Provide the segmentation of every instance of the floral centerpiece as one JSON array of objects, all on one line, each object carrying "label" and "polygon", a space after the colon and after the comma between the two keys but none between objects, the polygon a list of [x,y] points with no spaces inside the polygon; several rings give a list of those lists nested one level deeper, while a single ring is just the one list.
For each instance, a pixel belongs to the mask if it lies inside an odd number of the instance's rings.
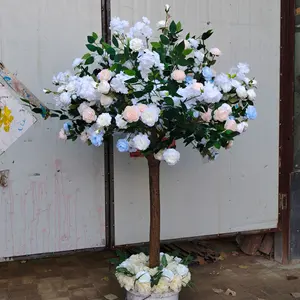
[{"label": "floral centerpiece", "polygon": [[[170,7],[165,5],[166,19],[157,23],[159,38],[153,41],[153,32],[150,26],[150,22],[145,16],[130,29],[128,22],[114,17],[110,25],[112,36],[111,43],[107,43],[95,33],[87,37],[88,42],[86,46],[89,52],[73,61],[74,72],[62,72],[52,79],[57,88],[54,92],[45,88],[45,93],[52,93],[58,110],[48,110],[45,117],[57,117],[67,121],[58,134],[61,139],[75,141],[78,137],[85,143],[98,147],[111,136],[124,135],[115,143],[120,152],[139,152],[148,160],[151,215],[150,228],[150,241],[149,258],[142,255],[129,258],[118,267],[116,274],[120,283],[129,291],[143,294],[177,292],[189,282],[190,274],[177,258],[164,255],[160,257],[160,204],[159,173],[161,160],[172,166],[180,160],[180,154],[176,149],[175,140],[182,140],[186,146],[191,144],[204,157],[214,160],[221,148],[230,149],[235,137],[243,133],[248,127],[248,120],[255,119],[257,114],[254,106],[256,81],[248,77],[249,65],[241,62],[227,73],[217,73],[211,68],[222,54],[218,48],[207,48],[205,42],[213,34],[212,29],[200,35],[187,34],[184,38],[180,36],[183,30],[180,22],[173,21],[169,14]],[[45,114],[40,107],[33,107],[34,112]]]}]

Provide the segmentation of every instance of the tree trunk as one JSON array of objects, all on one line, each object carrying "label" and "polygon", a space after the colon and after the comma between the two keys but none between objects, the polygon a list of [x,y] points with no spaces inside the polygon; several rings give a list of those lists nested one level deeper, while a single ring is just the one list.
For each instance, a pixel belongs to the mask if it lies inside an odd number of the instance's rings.
[{"label": "tree trunk", "polygon": [[159,266],[160,262],[160,161],[155,159],[153,155],[147,156],[149,171],[149,180],[150,202],[150,245],[149,254],[150,258],[149,263],[149,267],[152,268]]}]

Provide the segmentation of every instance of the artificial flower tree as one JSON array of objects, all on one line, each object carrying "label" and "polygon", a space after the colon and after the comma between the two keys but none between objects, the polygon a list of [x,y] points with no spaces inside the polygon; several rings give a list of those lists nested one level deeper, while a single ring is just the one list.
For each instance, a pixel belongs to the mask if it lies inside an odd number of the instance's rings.
[{"label": "artificial flower tree", "polygon": [[[207,48],[205,42],[213,34],[212,29],[198,36],[189,34],[181,38],[182,28],[181,23],[171,20],[168,4],[165,8],[166,19],[157,23],[159,38],[153,41],[150,21],[145,17],[128,30],[129,23],[119,18],[113,18],[110,25],[112,36],[112,43],[108,44],[95,33],[88,37],[86,46],[89,52],[73,61],[74,73],[68,72],[60,73],[52,79],[57,87],[57,91],[44,90],[47,94],[52,92],[58,110],[46,111],[34,106],[33,111],[47,116],[68,120],[58,134],[61,139],[75,141],[78,137],[85,143],[98,147],[111,136],[125,135],[116,142],[117,149],[121,152],[139,152],[147,159],[149,171],[150,205],[150,241],[149,260],[143,256],[137,261],[136,256],[117,267],[117,273],[124,277],[120,280],[127,290],[134,289],[136,280],[149,283],[152,289],[158,286],[162,277],[169,277],[170,283],[166,291],[171,288],[175,276],[181,276],[178,284],[173,284],[179,290],[189,277],[178,258],[160,255],[160,164],[162,160],[172,167],[180,160],[180,154],[176,149],[174,141],[180,140],[187,146],[191,144],[203,156],[213,161],[221,148],[230,149],[235,137],[243,133],[248,127],[248,119],[256,119],[256,110],[254,106],[256,81],[247,77],[249,66],[245,63],[240,63],[228,73],[217,73],[211,68],[222,53],[218,48]],[[129,270],[128,266],[135,263],[142,267]],[[167,267],[171,264],[175,265],[177,272]],[[127,281],[132,277],[136,279]]]}]

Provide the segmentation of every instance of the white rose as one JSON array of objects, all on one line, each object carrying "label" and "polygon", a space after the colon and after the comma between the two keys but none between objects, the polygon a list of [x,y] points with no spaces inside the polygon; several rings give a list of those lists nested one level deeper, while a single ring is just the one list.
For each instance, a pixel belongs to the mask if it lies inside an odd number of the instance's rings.
[{"label": "white rose", "polygon": [[170,8],[170,6],[171,5],[167,4],[165,6],[165,11],[168,12],[169,12]]},{"label": "white rose", "polygon": [[236,92],[239,98],[243,98],[241,99],[247,98],[247,92],[244,86],[239,86],[236,90]]},{"label": "white rose", "polygon": [[147,296],[151,293],[151,286],[150,282],[148,283],[146,283],[136,282],[135,287],[136,288],[138,293],[142,295]]},{"label": "white rose", "polygon": [[255,80],[252,80],[252,86],[257,86],[257,80],[253,79]]},{"label": "white rose", "polygon": [[119,283],[121,287],[123,287],[128,291],[132,290],[134,287],[134,278],[132,277],[130,277],[120,273],[116,273],[116,276]]},{"label": "white rose", "polygon": [[174,260],[175,262],[180,263],[182,262],[182,259],[178,257],[175,257]]},{"label": "white rose", "polygon": [[149,273],[145,271],[141,271],[137,273],[136,276],[136,280],[141,283],[150,283],[151,281],[151,277]]},{"label": "white rose", "polygon": [[157,285],[153,288],[154,293],[162,295],[168,292],[169,290],[169,280],[165,279],[167,278],[162,277],[159,281]]},{"label": "white rose", "polygon": [[137,52],[143,49],[143,41],[141,39],[137,38],[133,38],[132,41],[131,39],[129,45],[131,49],[135,52]]},{"label": "white rose", "polygon": [[98,91],[103,94],[107,94],[110,90],[110,85],[107,81],[103,80],[99,83],[98,87]]},{"label": "white rose", "polygon": [[100,101],[101,105],[106,106],[104,107],[109,107],[112,103],[113,102],[113,98],[109,96],[102,94],[100,98]]},{"label": "white rose", "polygon": [[211,54],[215,56],[220,56],[222,54],[220,50],[221,49],[215,48],[211,48],[210,51]]},{"label": "white rose", "polygon": [[102,114],[98,116],[97,121],[97,125],[100,127],[106,127],[110,125],[111,123],[112,118],[109,113],[102,113]]},{"label": "white rose", "polygon": [[166,26],[166,21],[164,20],[159,21],[156,25],[157,29],[159,30],[160,29],[164,29]]},{"label": "white rose", "polygon": [[132,141],[133,141],[134,148],[135,148],[142,151],[146,150],[149,146],[150,145],[150,141],[147,135],[145,134],[138,134],[138,135],[134,137]]},{"label": "white rose", "polygon": [[254,89],[249,89],[247,92],[248,98],[249,100],[254,101],[256,97],[256,91],[255,93]]},{"label": "white rose", "polygon": [[178,264],[176,270],[178,274],[179,275],[183,277],[184,277],[189,273],[189,269],[184,265],[182,264]]},{"label": "white rose", "polygon": [[163,271],[162,276],[163,276],[170,281],[172,281],[174,278],[174,274],[171,270],[164,268]]},{"label": "white rose", "polygon": [[160,151],[154,154],[154,158],[157,160],[162,161],[163,159],[163,154],[165,150],[164,148],[164,150],[160,150]]},{"label": "white rose", "polygon": [[182,285],[182,281],[181,276],[177,275],[175,276],[174,277],[170,284],[170,289],[175,292],[178,293],[176,292],[180,292]]},{"label": "white rose", "polygon": [[156,105],[150,105],[149,107],[144,110],[141,114],[141,118],[142,122],[150,127],[153,127],[158,120],[159,116],[160,110]]},{"label": "white rose", "polygon": [[182,282],[182,284],[184,287],[188,285],[187,284],[191,281],[191,274],[189,271],[185,277],[183,277]]},{"label": "white rose", "polygon": [[180,154],[177,150],[173,149],[168,149],[164,151],[163,156],[164,160],[168,163],[167,164],[172,166],[176,164],[179,160],[180,158]]},{"label": "white rose", "polygon": [[59,131],[59,136],[58,134],[59,138],[59,139],[66,140],[67,138],[67,134],[66,136],[65,132],[63,128]]},{"label": "white rose", "polygon": [[71,81],[71,83],[70,81],[66,87],[66,90],[71,93],[75,91],[76,89],[76,85],[74,81]]},{"label": "white rose", "polygon": [[242,133],[246,131],[248,127],[248,123],[246,122],[242,122],[238,124],[237,125],[237,131],[240,133]]},{"label": "white rose", "polygon": [[127,127],[127,123],[122,117],[122,115],[118,114],[115,118],[116,124],[118,128],[122,129],[126,129]]},{"label": "white rose", "polygon": [[97,117],[96,118],[96,114],[94,110],[94,109],[91,108],[87,106],[83,111],[82,114],[82,119],[87,123],[91,123],[95,121]]}]

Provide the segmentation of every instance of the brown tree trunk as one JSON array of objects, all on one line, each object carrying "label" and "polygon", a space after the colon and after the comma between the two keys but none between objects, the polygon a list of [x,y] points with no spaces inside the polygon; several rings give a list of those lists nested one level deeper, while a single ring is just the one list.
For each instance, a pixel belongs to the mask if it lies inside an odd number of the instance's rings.
[{"label": "brown tree trunk", "polygon": [[150,255],[149,263],[149,267],[152,268],[159,266],[160,262],[160,186],[160,161],[155,159],[153,155],[147,156],[149,171],[149,180],[150,202],[150,242],[149,257]]}]

